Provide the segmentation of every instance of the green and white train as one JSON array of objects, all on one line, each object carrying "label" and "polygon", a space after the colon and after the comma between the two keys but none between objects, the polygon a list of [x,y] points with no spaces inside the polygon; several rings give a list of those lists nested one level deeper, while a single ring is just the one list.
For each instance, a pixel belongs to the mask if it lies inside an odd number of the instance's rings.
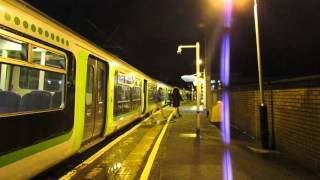
[{"label": "green and white train", "polygon": [[155,80],[111,54],[100,48],[22,1],[8,0],[0,0],[0,134],[0,179],[24,179],[32,177],[69,157],[86,149],[101,141],[111,134],[135,120],[149,113],[155,109],[155,93],[160,86],[164,89],[165,101],[168,101],[168,92],[173,88]]}]

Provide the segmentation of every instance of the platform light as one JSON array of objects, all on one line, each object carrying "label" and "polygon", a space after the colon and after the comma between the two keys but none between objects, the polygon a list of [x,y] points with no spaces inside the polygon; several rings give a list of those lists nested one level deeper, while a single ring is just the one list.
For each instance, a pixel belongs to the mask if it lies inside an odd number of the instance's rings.
[{"label": "platform light", "polygon": [[182,52],[181,46],[178,46],[177,54],[181,54]]},{"label": "platform light", "polygon": [[196,138],[197,134],[195,133],[183,133],[185,134],[181,134],[178,136],[185,138]]}]

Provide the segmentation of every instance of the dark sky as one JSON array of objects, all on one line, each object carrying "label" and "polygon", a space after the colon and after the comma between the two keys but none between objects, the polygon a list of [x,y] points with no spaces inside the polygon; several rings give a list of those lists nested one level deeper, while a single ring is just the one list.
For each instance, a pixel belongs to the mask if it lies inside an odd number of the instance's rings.
[{"label": "dark sky", "polygon": [[[163,0],[159,1],[151,0],[62,0],[49,1],[37,0],[27,0],[27,2],[104,48],[121,57],[126,61],[149,75],[167,83],[175,85],[182,84],[181,75],[195,73],[194,50],[184,51],[183,55],[177,55],[176,51],[179,44],[194,44],[198,39],[203,47],[205,38],[209,46],[207,52],[213,63],[213,74],[219,74],[219,49],[217,45],[220,40],[219,33],[221,29],[218,7],[209,5],[209,1],[218,2],[222,0]],[[306,0],[302,1],[288,0],[259,0],[259,12],[262,48],[263,69],[266,77],[282,78],[320,74],[320,61],[318,57],[320,38],[320,12],[318,8],[320,4],[320,0]],[[248,2],[243,8],[234,10],[233,21],[231,32],[231,73],[239,77],[257,79],[257,70],[253,14],[250,0],[244,0]]]}]

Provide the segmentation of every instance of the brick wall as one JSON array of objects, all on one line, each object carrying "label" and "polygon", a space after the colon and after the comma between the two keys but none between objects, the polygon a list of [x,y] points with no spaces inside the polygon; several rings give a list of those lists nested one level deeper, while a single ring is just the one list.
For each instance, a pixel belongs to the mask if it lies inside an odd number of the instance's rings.
[{"label": "brick wall", "polygon": [[[268,117],[270,138],[271,140],[272,122],[274,123],[275,145],[277,150],[282,152],[298,162],[318,172],[320,171],[320,88],[293,88],[289,89],[281,89],[265,90],[265,100],[268,107]],[[259,115],[259,91],[255,89],[234,89],[230,91],[230,111],[232,124],[251,135],[259,138],[260,134]]]}]

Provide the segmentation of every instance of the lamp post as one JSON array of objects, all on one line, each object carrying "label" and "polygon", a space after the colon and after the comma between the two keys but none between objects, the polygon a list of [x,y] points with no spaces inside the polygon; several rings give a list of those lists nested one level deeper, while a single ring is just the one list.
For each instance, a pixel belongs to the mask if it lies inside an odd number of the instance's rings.
[{"label": "lamp post", "polygon": [[200,106],[201,92],[200,75],[200,66],[201,62],[200,57],[200,43],[198,42],[197,41],[195,45],[179,45],[178,48],[177,53],[180,54],[182,53],[182,49],[185,48],[195,48],[196,50],[196,80],[197,85],[196,89],[197,93],[197,109],[196,107],[197,114],[196,131],[196,135],[198,139],[200,136]]},{"label": "lamp post", "polygon": [[269,148],[269,141],[268,122],[267,111],[267,107],[264,100],[264,93],[263,82],[262,67],[261,60],[260,45],[259,30],[258,11],[257,4],[257,0],[254,0],[254,16],[255,28],[256,42],[257,58],[258,68],[259,84],[260,104],[260,122],[261,138],[261,142],[262,148],[267,149]]},{"label": "lamp post", "polygon": [[[199,78],[200,84],[200,105],[202,102],[203,107],[202,109],[206,111],[207,111],[207,106],[206,99],[207,101],[206,90],[206,83],[205,79],[206,79],[205,69],[204,67],[202,73],[200,70],[200,80]],[[203,64],[203,62],[201,58],[199,61],[197,61],[199,64],[199,66]],[[204,66],[205,68],[205,65]],[[201,101],[202,100],[204,101]]]}]

